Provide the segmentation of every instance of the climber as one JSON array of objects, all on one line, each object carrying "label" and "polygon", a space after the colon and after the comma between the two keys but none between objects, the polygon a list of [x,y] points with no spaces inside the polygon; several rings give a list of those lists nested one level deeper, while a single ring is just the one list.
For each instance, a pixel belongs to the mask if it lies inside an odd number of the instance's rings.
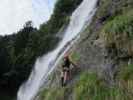
[{"label": "climber", "polygon": [[63,64],[60,66],[62,66],[61,79],[61,85],[63,86],[67,85],[66,84],[70,79],[70,66],[73,65],[73,67],[77,67],[76,66],[70,59],[68,55],[65,55],[63,59]]}]

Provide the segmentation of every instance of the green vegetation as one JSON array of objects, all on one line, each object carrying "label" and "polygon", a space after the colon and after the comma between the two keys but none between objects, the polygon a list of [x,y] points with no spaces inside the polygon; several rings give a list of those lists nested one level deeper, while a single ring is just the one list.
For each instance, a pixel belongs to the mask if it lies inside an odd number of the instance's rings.
[{"label": "green vegetation", "polygon": [[[82,73],[79,81],[77,84],[74,89],[74,95],[75,99],[73,100],[85,100],[83,99],[90,100],[132,100],[132,99],[133,95],[132,97],[133,89],[131,93],[131,90],[130,92],[119,85],[111,86],[113,87],[108,86],[106,82],[98,77],[95,73],[91,73],[87,72],[88,73]],[[120,83],[121,85],[121,82]]]},{"label": "green vegetation", "polygon": [[41,56],[51,50],[54,49],[58,42],[59,42],[60,38],[56,36],[56,34],[60,29],[63,25],[65,25],[69,23],[69,17],[75,9],[81,2],[83,0],[57,0],[57,2],[55,6],[54,12],[51,17],[49,21],[41,25],[39,29],[34,28],[31,21],[28,21],[21,30],[16,33],[12,35],[4,36],[0,36],[0,91],[6,90],[10,95],[10,91],[16,93],[18,89],[18,88],[28,77],[34,65],[35,61],[37,57]]},{"label": "green vegetation", "polygon": [[64,100],[65,90],[65,88],[57,88],[59,89],[55,88],[51,88],[49,89],[45,89],[41,94],[41,100]]},{"label": "green vegetation", "polygon": [[[31,21],[27,22],[22,29],[15,34],[7,36],[0,36],[0,95],[1,100],[10,100],[15,96],[19,86],[27,79],[33,67],[35,61],[37,57],[41,56],[51,50],[55,48],[56,44],[59,42],[60,38],[55,35],[63,26],[69,24],[70,16],[75,8],[80,4],[82,0],[57,0],[53,14],[48,22],[42,24],[39,29],[34,28]],[[133,96],[133,65],[128,65],[120,67],[120,68],[116,74],[115,79],[116,83],[112,86],[109,86],[104,79],[100,78],[96,73],[90,72],[81,72],[79,80],[75,83],[71,84],[64,88],[58,87],[50,87],[41,92],[40,96],[41,100],[67,100],[71,95],[74,100],[132,100]],[[96,26],[102,23],[100,31],[101,31],[100,35],[105,41],[106,47],[111,47],[115,46],[115,48],[121,54],[123,53],[129,56],[133,56],[133,45],[132,47],[133,39],[133,11],[131,10],[133,7],[133,0],[99,0],[98,4],[99,6],[98,10],[94,19],[99,23],[95,26],[93,22],[85,32],[96,34],[92,31],[99,33]],[[77,52],[72,52],[71,57],[75,62],[78,62],[80,58],[80,54]],[[51,76],[49,80],[56,80],[55,76]],[[2,93],[4,89],[4,95]],[[57,74],[59,73],[54,73]]]},{"label": "green vegetation", "polygon": [[[95,21],[87,30],[86,28],[85,32],[96,34],[97,33],[94,32],[100,33],[100,35],[105,41],[105,43],[107,47],[111,47],[115,46],[115,48],[120,54],[124,52],[125,54],[129,56],[133,56],[133,50],[132,46],[133,40],[133,13],[131,9],[133,8],[133,0],[114,0],[116,1],[108,0],[100,0],[98,4],[99,6],[98,10],[94,19],[92,20],[96,20],[99,23],[95,25]],[[68,85],[67,88],[71,90],[71,91],[68,95],[70,98],[72,95],[72,99],[69,100],[132,100],[133,96],[133,65],[126,65],[128,66],[120,67],[118,72],[115,74],[114,85],[110,86],[103,78],[99,77],[96,73],[92,72],[83,72],[81,73],[78,81],[77,81],[73,84]],[[68,100],[68,98],[65,98],[65,94],[67,90],[64,88],[57,87],[52,90],[51,86],[50,89],[47,89],[43,91],[41,95],[43,95],[41,99],[42,100],[51,100],[49,96],[47,99],[48,95],[54,97],[52,98],[57,98],[54,100],[58,100],[58,98],[61,98],[61,100]],[[77,62],[80,58],[80,54],[74,51],[73,53],[72,51],[71,57],[73,60]],[[96,26],[100,24],[102,23],[100,30],[97,32],[97,30],[93,29],[98,27]],[[87,53],[84,53],[84,57],[85,55]],[[86,36],[84,37],[88,39]],[[88,42],[90,42],[89,39]],[[53,91],[55,92],[50,92]]]},{"label": "green vegetation", "polygon": [[[109,86],[105,80],[99,77],[96,73],[92,72],[82,72],[80,75],[79,81],[76,83],[74,87],[72,86],[68,86],[64,88],[59,87],[46,89],[45,88],[43,92],[41,92],[41,99],[39,100],[67,100],[65,96],[68,91],[69,90],[71,94],[73,98],[73,100],[132,100],[133,96],[133,77],[132,79],[133,73],[133,65],[128,65],[125,67],[120,67],[120,70],[117,72],[116,77],[116,82],[113,86]],[[70,95],[70,94],[68,95],[69,97]]]},{"label": "green vegetation", "polygon": [[[69,85],[65,87],[52,87],[46,88],[42,91],[41,92],[39,95],[39,100],[70,100],[68,99],[73,98],[73,88],[75,88],[71,85]],[[71,98],[70,96],[71,94]]]},{"label": "green vegetation", "polygon": [[115,46],[119,52],[120,51],[124,52],[128,55],[133,55],[133,49],[132,45],[133,41],[133,14],[132,9],[131,11],[123,15],[120,15],[116,17],[114,17],[114,19],[106,23],[101,34],[104,39],[107,46],[110,47],[113,45],[115,45]]},{"label": "green vegetation", "polygon": [[129,80],[133,80],[133,76],[132,78],[133,74],[133,65],[131,64],[132,65],[125,66],[120,68],[120,72],[119,70],[117,77],[119,80],[124,80],[125,81]]},{"label": "green vegetation", "polygon": [[[100,35],[105,41],[105,43],[107,47],[111,47],[115,46],[115,50],[116,48],[120,54],[124,52],[125,53],[129,56],[133,56],[133,50],[132,46],[133,40],[133,13],[131,9],[133,8],[133,1],[131,0],[114,0],[116,1],[108,0],[100,0],[98,4],[100,6],[99,7],[94,20],[98,21],[98,25],[102,23],[100,30],[97,32],[97,28],[96,30],[93,28],[96,28],[97,24],[93,26],[94,25],[88,26],[90,27],[84,31],[86,32],[96,34],[94,32],[100,33]],[[128,66],[121,67],[120,66],[119,71],[115,74],[114,85],[110,86],[103,78],[99,77],[96,73],[92,72],[83,72],[81,73],[78,81],[71,85],[66,86],[70,89],[72,89],[68,96],[72,96],[72,99],[69,100],[131,100],[132,100],[133,96],[133,65],[126,65]],[[59,97],[63,99],[60,100],[68,100],[68,99],[62,97],[65,97],[66,89],[57,87],[53,89],[54,93],[53,95],[51,92],[52,88],[44,90],[42,94],[44,97],[43,96],[41,100],[50,100],[52,99],[47,98],[49,92],[50,96],[54,96],[54,98]],[[72,52],[71,57],[74,61],[78,61],[80,58],[80,53],[79,55],[76,51]],[[87,53],[84,53],[84,57],[85,55]],[[60,93],[61,95],[57,94]],[[92,23],[95,24],[95,23],[96,22]],[[86,35],[85,38],[87,38]],[[90,40],[87,41],[90,42]],[[54,100],[59,100],[57,99],[56,99]]]},{"label": "green vegetation", "polygon": [[111,87],[107,85],[107,83],[103,80],[98,77],[95,73],[85,72],[82,73],[80,77],[79,82],[77,82],[77,84],[74,89],[74,93],[75,93],[74,95],[75,99],[73,100],[85,100],[83,99],[90,100],[132,100],[133,96],[133,76],[132,78],[133,74],[133,65],[128,65],[125,67],[121,67],[119,71],[117,73],[116,77],[116,81],[117,81],[115,85]]},{"label": "green vegetation", "polygon": [[114,1],[110,0],[106,1],[108,0],[99,0],[98,4],[99,8],[96,16],[97,19],[100,19],[101,22],[103,22],[107,20],[108,18],[112,18],[117,16],[118,15],[127,13],[127,12],[133,8],[132,4],[133,6],[133,1],[131,0],[125,0],[127,1],[123,0],[118,0]]},{"label": "green vegetation", "polygon": [[[73,100],[132,100],[133,96],[133,80],[131,76],[132,76],[133,72],[133,66],[131,65],[128,66],[124,68],[121,68],[117,74],[116,79],[117,82],[113,86],[109,86],[105,80],[99,77],[96,73],[92,72],[82,72],[79,79],[74,86],[72,85],[68,85],[68,86],[64,88],[60,87],[55,87],[53,88],[51,87],[43,90],[43,92],[41,92],[40,100],[67,100],[67,97],[68,99],[71,93]],[[126,76],[126,80],[125,82],[125,78]]]},{"label": "green vegetation", "polygon": [[130,65],[126,65],[128,66],[121,67],[117,74],[116,78],[118,81],[119,87],[121,87],[123,89],[127,92],[129,96],[133,98],[133,76],[132,78],[133,74],[133,65],[132,64]]}]

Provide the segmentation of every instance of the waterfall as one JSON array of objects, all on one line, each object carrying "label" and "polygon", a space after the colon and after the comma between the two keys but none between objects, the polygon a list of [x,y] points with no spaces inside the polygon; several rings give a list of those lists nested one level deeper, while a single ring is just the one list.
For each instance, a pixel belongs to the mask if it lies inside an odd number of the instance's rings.
[{"label": "waterfall", "polygon": [[[96,6],[97,0],[83,0],[83,1],[79,6],[73,13],[71,17],[70,22],[68,26],[64,32],[64,34],[63,38],[58,45],[56,49],[50,52],[42,57],[38,58],[36,62],[33,70],[27,82],[23,84],[20,88],[18,92],[18,95],[17,100],[33,100],[33,99],[38,92],[40,88],[46,79],[47,77],[54,68],[65,52],[72,45],[73,41],[85,27],[86,25],[86,23],[90,23],[91,21],[91,19],[94,14],[96,10]],[[66,47],[65,49],[63,48]],[[66,46],[67,44],[67,48]]]}]

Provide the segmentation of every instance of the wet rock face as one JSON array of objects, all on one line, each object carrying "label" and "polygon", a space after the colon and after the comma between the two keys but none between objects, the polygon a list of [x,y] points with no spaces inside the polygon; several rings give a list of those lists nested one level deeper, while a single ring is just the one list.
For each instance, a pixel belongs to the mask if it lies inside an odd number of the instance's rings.
[{"label": "wet rock face", "polygon": [[[92,23],[91,24],[85,32],[81,34],[81,38],[77,44],[75,50],[77,52],[80,54],[80,61],[79,59],[78,64],[83,70],[87,69],[91,69],[99,73],[99,74],[103,74],[103,75],[107,81],[113,82],[114,75],[120,62],[127,63],[129,59],[133,59],[130,55],[126,55],[128,54],[117,50],[115,46],[110,47],[106,47],[105,45],[105,41],[102,40],[99,36],[99,35],[105,24],[109,19],[122,13],[122,9],[130,9],[130,8],[133,3],[131,0],[127,1],[119,0],[110,0],[106,1],[102,0],[99,0],[98,5],[99,6],[96,14],[93,19]],[[113,9],[111,11],[107,11],[111,8]],[[128,7],[126,6],[127,4],[128,6]],[[132,62],[131,60],[130,63]],[[122,48],[121,50],[123,50]]]},{"label": "wet rock face", "polygon": [[92,40],[92,42],[90,38],[90,41],[86,41],[80,44],[80,47],[78,47],[77,46],[76,51],[78,51],[78,53],[82,55],[80,55],[80,59],[78,63],[78,64],[81,68],[81,69],[85,70],[86,69],[92,70],[100,74],[101,75],[105,75],[106,77],[104,78],[108,80],[106,81],[112,81],[113,83],[113,76],[116,64],[115,60],[114,62],[115,57],[113,49],[112,52],[111,50],[109,55],[105,47],[103,47],[103,44],[95,44],[95,41],[97,40]]}]

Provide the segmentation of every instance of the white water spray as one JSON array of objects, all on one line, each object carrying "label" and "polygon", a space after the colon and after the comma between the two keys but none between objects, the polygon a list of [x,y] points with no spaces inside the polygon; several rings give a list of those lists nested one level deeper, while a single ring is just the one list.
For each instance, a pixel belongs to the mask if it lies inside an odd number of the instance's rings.
[{"label": "white water spray", "polygon": [[[64,48],[69,42],[73,43],[73,39],[76,38],[81,31],[85,28],[86,22],[89,23],[90,23],[91,19],[94,14],[96,10],[95,5],[96,7],[97,0],[83,0],[83,1],[80,5],[74,12],[71,17],[70,23],[66,29],[63,38],[59,44],[56,49],[51,52],[50,52],[42,57],[37,59],[35,66],[27,82],[23,84],[20,88],[18,92],[18,95],[17,100],[33,100],[34,96],[35,97],[39,90],[42,85],[47,77],[50,73],[55,67],[58,62],[61,58],[64,53],[71,45],[71,44],[67,46],[67,48],[61,53]],[[62,53],[61,54],[61,55],[58,54]],[[58,60],[57,58],[58,56]]]}]

